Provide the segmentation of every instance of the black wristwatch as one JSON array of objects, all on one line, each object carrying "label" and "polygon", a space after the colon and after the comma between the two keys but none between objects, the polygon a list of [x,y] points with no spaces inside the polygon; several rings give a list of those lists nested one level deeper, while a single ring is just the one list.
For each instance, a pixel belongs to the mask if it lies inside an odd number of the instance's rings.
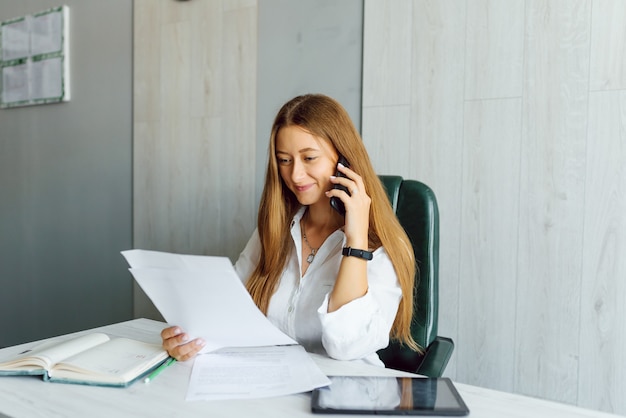
[{"label": "black wristwatch", "polygon": [[360,249],[350,248],[352,247],[344,247],[342,253],[345,256],[351,256],[364,259],[367,260],[372,260],[373,256],[372,252]]}]

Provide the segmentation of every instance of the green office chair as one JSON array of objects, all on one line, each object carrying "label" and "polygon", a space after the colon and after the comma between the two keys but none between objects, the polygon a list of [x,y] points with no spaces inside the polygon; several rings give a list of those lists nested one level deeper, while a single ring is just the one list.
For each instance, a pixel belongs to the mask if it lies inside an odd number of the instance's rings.
[{"label": "green office chair", "polygon": [[423,354],[417,353],[395,341],[391,341],[389,346],[377,352],[386,367],[420,374],[431,377],[441,377],[455,348],[452,339],[438,336],[438,269],[439,247],[439,213],[434,191],[421,182],[413,180],[404,180],[399,176],[380,175],[380,178],[386,190],[394,210],[412,243],[418,268],[415,280],[414,309],[411,330],[413,338],[424,350]]}]

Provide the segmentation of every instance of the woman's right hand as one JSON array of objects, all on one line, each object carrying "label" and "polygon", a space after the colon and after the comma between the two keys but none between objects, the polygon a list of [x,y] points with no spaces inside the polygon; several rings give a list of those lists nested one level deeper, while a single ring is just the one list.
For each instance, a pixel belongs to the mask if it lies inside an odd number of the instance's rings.
[{"label": "woman's right hand", "polygon": [[172,326],[162,330],[161,334],[163,347],[168,353],[172,357],[179,361],[185,361],[195,356],[205,345],[205,341],[200,338],[189,341],[189,336],[177,326]]}]

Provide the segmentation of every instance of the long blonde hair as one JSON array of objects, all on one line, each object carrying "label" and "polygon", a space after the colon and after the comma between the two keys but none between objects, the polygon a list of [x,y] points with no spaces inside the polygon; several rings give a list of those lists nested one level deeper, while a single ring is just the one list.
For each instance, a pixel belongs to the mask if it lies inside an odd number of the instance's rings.
[{"label": "long blonde hair", "polygon": [[335,99],[319,94],[311,94],[296,97],[282,106],[275,119],[271,132],[266,177],[258,214],[258,230],[261,243],[260,260],[247,283],[248,290],[260,310],[267,314],[270,299],[276,289],[291,250],[290,227],[293,216],[301,206],[292,192],[288,189],[280,176],[275,153],[276,135],[281,128],[288,126],[298,126],[330,144],[349,161],[352,169],[362,177],[367,193],[371,197],[369,235],[369,247],[373,249],[383,246],[395,269],[402,291],[402,298],[389,336],[419,351],[410,331],[413,309],[414,280],[416,268],[413,250],[409,239],[394,213],[384,188],[373,168],[360,136],[345,109]]}]

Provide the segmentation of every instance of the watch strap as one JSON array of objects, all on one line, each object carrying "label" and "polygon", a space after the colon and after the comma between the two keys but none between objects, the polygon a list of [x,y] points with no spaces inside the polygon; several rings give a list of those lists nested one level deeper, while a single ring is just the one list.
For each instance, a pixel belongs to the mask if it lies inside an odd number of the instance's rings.
[{"label": "watch strap", "polygon": [[372,252],[360,249],[357,249],[349,247],[344,247],[341,253],[345,256],[351,256],[367,260],[372,260],[373,258],[373,254]]}]

